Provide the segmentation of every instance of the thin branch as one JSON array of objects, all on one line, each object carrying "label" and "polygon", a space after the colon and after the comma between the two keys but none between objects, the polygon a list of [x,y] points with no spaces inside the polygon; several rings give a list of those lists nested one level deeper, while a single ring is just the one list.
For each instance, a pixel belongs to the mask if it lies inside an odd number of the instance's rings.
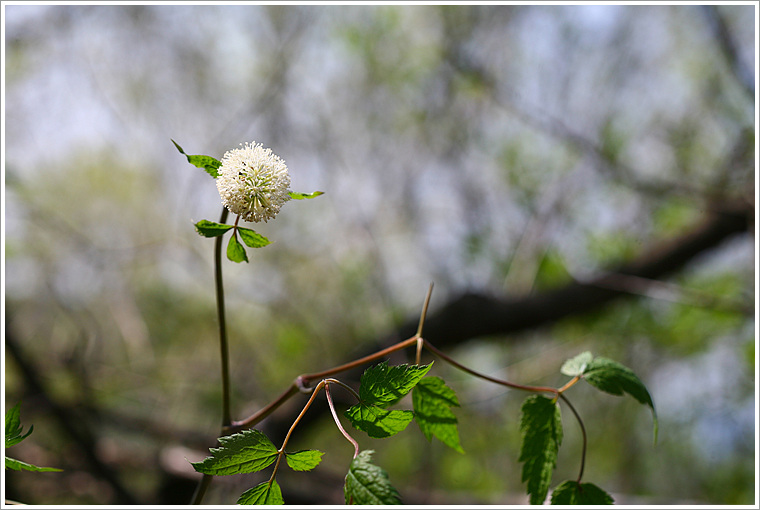
[{"label": "thin branch", "polygon": [[587,447],[587,436],[584,424],[580,416],[574,407],[562,392],[559,396],[571,410],[575,416],[579,424],[581,430],[582,436],[582,449],[581,462],[577,483],[580,483],[584,472],[586,455]]},{"label": "thin branch", "polygon": [[[359,452],[359,446],[357,441],[345,431],[337,415],[330,392],[330,386],[328,382],[325,383],[325,391],[330,411],[337,426],[342,435],[354,446],[354,457],[355,459]],[[335,382],[347,388],[347,386],[332,378],[329,382]],[[354,394],[353,390],[351,390]]]}]

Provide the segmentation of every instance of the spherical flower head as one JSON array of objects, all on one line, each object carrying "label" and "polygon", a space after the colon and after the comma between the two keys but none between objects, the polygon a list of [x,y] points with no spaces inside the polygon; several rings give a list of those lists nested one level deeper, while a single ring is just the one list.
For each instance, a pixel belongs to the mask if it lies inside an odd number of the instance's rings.
[{"label": "spherical flower head", "polygon": [[290,199],[289,191],[290,181],[287,167],[282,159],[260,144],[246,143],[243,148],[227,151],[221,161],[216,182],[223,205],[231,212],[242,216],[245,221],[258,222],[274,218],[284,203]]}]

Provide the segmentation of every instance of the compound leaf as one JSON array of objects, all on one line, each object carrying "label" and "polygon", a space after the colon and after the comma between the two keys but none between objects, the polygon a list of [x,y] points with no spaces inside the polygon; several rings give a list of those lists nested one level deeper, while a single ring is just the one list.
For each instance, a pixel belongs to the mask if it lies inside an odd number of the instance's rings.
[{"label": "compound leaf", "polygon": [[217,223],[206,220],[202,220],[195,224],[196,231],[201,235],[205,237],[217,237],[224,234],[224,233],[233,228],[233,226],[224,224]]},{"label": "compound leaf", "polygon": [[459,403],[455,393],[445,383],[440,377],[430,376],[421,379],[412,391],[415,420],[420,429],[429,441],[434,435],[446,445],[459,452],[465,453],[460,444],[456,417],[450,407],[458,407]]},{"label": "compound leaf", "polygon": [[238,231],[243,242],[249,247],[254,248],[258,248],[266,246],[271,243],[267,238],[251,229],[240,227],[238,227]]},{"label": "compound leaf", "polygon": [[320,463],[323,452],[316,450],[305,450],[291,453],[286,452],[285,455],[288,466],[295,471],[308,471],[315,468]]},{"label": "compound leaf", "polygon": [[565,481],[555,488],[551,497],[551,505],[582,505],[586,506],[595,505],[609,505],[614,504],[614,499],[607,493],[596,485],[589,483],[579,483],[576,481]]},{"label": "compound leaf", "polygon": [[560,372],[565,375],[572,377],[582,375],[593,359],[592,352],[586,351],[566,361],[561,367]]},{"label": "compound leaf", "polygon": [[400,504],[400,497],[396,489],[390,484],[387,472],[378,466],[371,463],[371,456],[374,450],[366,450],[359,453],[351,463],[345,481],[344,492],[346,504],[367,505],[389,505]]},{"label": "compound leaf", "polygon": [[261,432],[255,429],[251,429],[232,435],[219,438],[220,448],[210,448],[212,455],[200,462],[192,464],[195,470],[202,473],[212,475],[229,475],[256,472],[268,467],[277,457],[278,451],[272,442]]},{"label": "compound leaf", "polygon": [[238,240],[236,235],[230,236],[230,239],[227,248],[227,255],[228,259],[234,262],[238,263],[243,261],[248,262],[247,255],[243,246]]},{"label": "compound leaf", "polygon": [[246,505],[284,505],[284,501],[282,495],[280,487],[274,479],[271,482],[267,481],[263,482],[256,486],[244,492],[237,501],[237,504]]},{"label": "compound leaf", "polygon": [[310,193],[304,193],[289,191],[289,195],[291,199],[299,200],[306,199],[311,199],[324,194],[325,193],[321,191],[317,191]]},{"label": "compound leaf", "polygon": [[526,399],[521,408],[522,415],[520,425],[522,440],[519,462],[524,462],[522,473],[522,481],[527,483],[527,492],[530,497],[530,504],[542,504],[546,497],[551,483],[551,475],[556,463],[558,451],[563,435],[560,410],[554,401],[541,395],[534,395]]},{"label": "compound leaf", "polygon": [[220,161],[212,157],[203,155],[187,155],[182,148],[173,140],[171,140],[180,153],[186,156],[188,162],[193,165],[199,168],[203,168],[208,174],[215,178],[218,177],[218,169],[221,165]]},{"label": "compound leaf", "polygon": [[628,393],[641,403],[650,406],[653,415],[655,443],[657,438],[658,423],[653,401],[646,387],[633,371],[619,363],[603,357],[597,357],[590,362],[583,373],[583,378],[597,389],[615,395],[621,395]]}]

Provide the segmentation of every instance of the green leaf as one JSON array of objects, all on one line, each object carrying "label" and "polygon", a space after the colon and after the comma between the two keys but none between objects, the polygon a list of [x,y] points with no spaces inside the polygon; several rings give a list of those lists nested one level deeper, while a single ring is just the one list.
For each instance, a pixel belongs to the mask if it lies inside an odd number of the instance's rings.
[{"label": "green leaf", "polygon": [[7,410],[5,416],[5,447],[7,448],[19,443],[31,434],[33,430],[33,426],[30,427],[26,434],[22,435],[23,429],[20,422],[20,403],[18,403],[12,408]]},{"label": "green leaf", "polygon": [[374,450],[366,450],[359,453],[351,463],[345,481],[344,492],[346,504],[367,505],[393,505],[401,503],[397,490],[390,484],[387,472],[378,466],[371,463],[371,456]]},{"label": "green leaf", "polygon": [[269,481],[263,482],[256,486],[244,492],[237,501],[237,504],[246,505],[284,505],[281,490],[275,479],[270,482]]},{"label": "green leaf", "polygon": [[243,245],[239,243],[236,235],[230,236],[230,239],[227,248],[227,255],[228,259],[234,262],[238,262],[238,263],[243,261],[248,262],[248,258]]},{"label": "green leaf", "polygon": [[243,242],[248,246],[252,248],[258,248],[266,246],[271,243],[267,238],[251,229],[240,227],[238,227],[238,231]]},{"label": "green leaf", "polygon": [[5,468],[14,470],[19,471],[23,470],[37,472],[59,472],[63,470],[61,469],[49,467],[40,467],[17,460],[6,456],[5,459]]},{"label": "green leaf", "polygon": [[285,455],[288,466],[295,471],[308,471],[315,468],[320,463],[323,452],[316,450],[305,450],[291,453],[286,452]]},{"label": "green leaf", "polygon": [[566,361],[561,367],[560,372],[565,375],[572,377],[578,376],[583,374],[589,364],[590,364],[593,358],[592,352],[586,351]]},{"label": "green leaf", "polygon": [[409,393],[425,374],[430,370],[432,363],[423,366],[405,364],[396,366],[389,366],[387,360],[366,370],[360,380],[359,396],[362,402],[386,408],[396,403]]},{"label": "green leaf", "polygon": [[213,457],[208,457],[199,463],[192,463],[195,470],[202,473],[212,475],[231,475],[235,474],[257,472],[269,466],[277,457],[278,451],[272,442],[261,432],[255,429],[251,429],[232,435],[219,438],[220,448],[210,448]]},{"label": "green leaf", "polygon": [[228,231],[233,228],[233,226],[224,224],[217,223],[206,220],[202,220],[195,224],[195,228],[199,234],[205,237],[217,237],[224,234]]},{"label": "green leaf", "polygon": [[360,403],[346,410],[344,414],[351,422],[354,427],[367,433],[370,437],[377,438],[386,438],[403,431],[414,418],[414,412],[407,410],[387,410],[377,406]]},{"label": "green leaf", "polygon": [[551,505],[582,505],[586,506],[593,505],[609,505],[614,504],[614,499],[607,493],[596,485],[589,483],[584,483],[580,484],[575,481],[565,481],[555,488],[551,497]]},{"label": "green leaf", "polygon": [[378,365],[368,368],[361,377],[359,392],[360,402],[347,410],[344,415],[352,422],[354,427],[367,433],[370,437],[379,438],[385,438],[404,430],[414,417],[413,411],[399,410],[389,411],[384,409],[396,403],[413,389],[429,370],[432,364],[420,366],[410,365],[389,366],[386,360]]},{"label": "green leaf", "polygon": [[311,199],[324,194],[324,192],[320,191],[316,191],[312,193],[304,193],[289,191],[289,195],[291,199],[299,200],[306,199]]},{"label": "green leaf", "polygon": [[450,408],[460,406],[454,391],[450,389],[440,377],[430,376],[421,379],[412,391],[415,420],[428,440],[435,436],[446,445],[459,452],[465,453],[460,444],[456,417]]},{"label": "green leaf", "polygon": [[187,155],[183,149],[173,140],[171,140],[180,153],[186,156],[188,162],[193,165],[199,168],[203,168],[208,174],[215,178],[218,177],[218,169],[221,165],[220,161],[212,157],[203,155]]},{"label": "green leaf", "polygon": [[584,379],[599,390],[615,395],[621,395],[628,393],[641,403],[650,406],[653,415],[654,425],[654,438],[657,442],[658,423],[656,413],[652,399],[646,387],[633,371],[619,363],[603,357],[597,357],[590,362],[583,373]]},{"label": "green leaf", "polygon": [[556,464],[558,451],[563,435],[560,410],[554,401],[541,395],[534,395],[526,399],[521,408],[522,413],[520,425],[522,437],[522,443],[519,461],[524,462],[522,473],[522,481],[527,483],[527,492],[530,496],[530,504],[542,504],[546,497],[550,486],[552,472]]}]

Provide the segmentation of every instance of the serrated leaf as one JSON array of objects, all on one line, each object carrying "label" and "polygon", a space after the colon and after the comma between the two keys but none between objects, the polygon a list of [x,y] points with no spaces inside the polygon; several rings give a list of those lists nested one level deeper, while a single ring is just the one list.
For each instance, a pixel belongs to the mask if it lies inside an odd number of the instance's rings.
[{"label": "serrated leaf", "polygon": [[238,231],[243,242],[248,246],[252,248],[258,248],[266,246],[272,243],[267,239],[267,238],[251,229],[240,227],[238,227]]},{"label": "serrated leaf", "polygon": [[295,471],[308,471],[315,468],[321,461],[323,452],[316,450],[305,450],[291,453],[286,452],[285,455],[288,466]]},{"label": "serrated leaf", "polygon": [[365,505],[393,505],[401,503],[399,493],[390,483],[387,472],[378,466],[371,463],[371,456],[374,450],[366,450],[359,453],[351,463],[345,481],[344,492],[346,504]]},{"label": "serrated leaf", "polygon": [[232,235],[229,240],[226,253],[229,260],[233,261],[238,263],[243,261],[248,262],[247,255],[243,246],[237,239],[237,235]]},{"label": "serrated leaf", "polygon": [[572,377],[578,376],[583,374],[589,364],[591,363],[593,356],[591,352],[587,351],[565,361],[561,368],[560,372],[565,375]]},{"label": "serrated leaf", "polygon": [[20,403],[18,403],[12,408],[7,410],[5,416],[5,447],[7,448],[19,443],[31,434],[33,430],[33,424],[26,433],[22,435],[23,431],[20,421]]},{"label": "serrated leaf", "polygon": [[291,199],[299,200],[306,199],[311,199],[324,194],[325,193],[321,191],[317,191],[310,193],[304,193],[289,191],[289,195]]},{"label": "serrated leaf", "polygon": [[628,393],[641,403],[649,406],[653,414],[655,443],[657,439],[658,423],[656,413],[652,399],[646,387],[633,371],[618,362],[602,357],[597,357],[590,362],[583,374],[584,379],[599,390],[618,396]]},{"label": "serrated leaf", "polygon": [[212,475],[229,475],[256,472],[268,467],[277,457],[278,451],[272,442],[261,432],[255,429],[251,429],[232,435],[219,438],[220,447],[210,449],[212,456],[207,458],[200,462],[192,464],[195,470],[202,473]]},{"label": "serrated leaf", "polygon": [[23,462],[6,456],[5,459],[5,468],[14,470],[19,471],[23,470],[37,472],[59,472],[63,469],[48,467],[41,467]]},{"label": "serrated leaf", "polygon": [[284,505],[284,501],[282,495],[280,487],[274,479],[270,482],[266,481],[244,492],[237,501],[237,504],[246,505]]},{"label": "serrated leaf", "polygon": [[412,391],[415,419],[420,429],[429,441],[434,435],[446,445],[459,452],[465,453],[460,444],[456,417],[450,407],[458,407],[459,403],[455,393],[445,383],[440,377],[430,376],[421,379]]},{"label": "serrated leaf", "polygon": [[361,377],[359,392],[360,400],[367,405],[374,405],[385,408],[395,404],[411,391],[414,387],[431,368],[432,363],[423,366],[405,364],[396,366],[389,366],[387,360],[366,370]]},{"label": "serrated leaf", "polygon": [[584,483],[580,484],[575,481],[565,481],[555,488],[551,497],[551,505],[582,505],[586,506],[593,505],[609,505],[614,504],[614,499],[607,493],[596,485],[589,483]]},{"label": "serrated leaf", "polygon": [[386,438],[403,431],[414,418],[414,412],[407,410],[387,410],[375,405],[368,405],[360,403],[346,410],[344,414],[351,422],[354,427],[367,433],[370,437],[377,438]]},{"label": "serrated leaf", "polygon": [[201,235],[205,237],[217,237],[224,234],[228,231],[234,227],[231,225],[221,224],[206,220],[202,220],[195,224],[194,225],[197,232]]},{"label": "serrated leaf", "polygon": [[173,140],[171,140],[180,153],[186,156],[188,162],[193,165],[199,168],[203,168],[208,174],[215,178],[218,177],[218,169],[221,165],[220,161],[210,156],[200,155],[187,155],[183,149]]},{"label": "serrated leaf", "polygon": [[526,399],[521,408],[522,412],[520,426],[522,441],[519,461],[524,463],[522,473],[522,481],[527,483],[527,492],[530,496],[530,504],[542,504],[546,497],[550,486],[552,472],[556,465],[558,451],[563,435],[560,410],[554,401],[541,395],[534,395]]}]

